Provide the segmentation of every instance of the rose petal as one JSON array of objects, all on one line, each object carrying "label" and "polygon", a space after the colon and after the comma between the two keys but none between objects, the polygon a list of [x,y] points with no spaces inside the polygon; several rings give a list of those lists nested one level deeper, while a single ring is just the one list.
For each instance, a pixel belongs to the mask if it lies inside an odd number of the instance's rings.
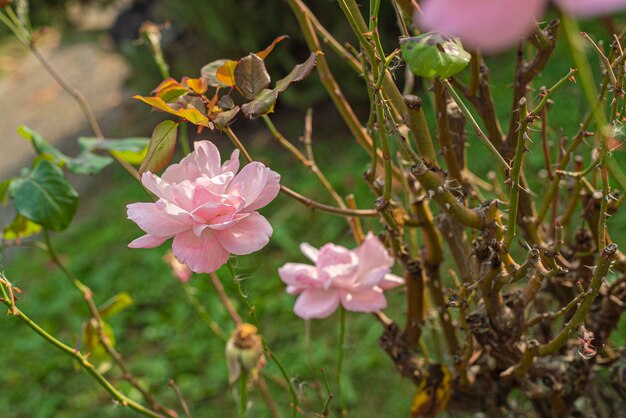
[{"label": "rose petal", "polygon": [[259,162],[251,162],[245,166],[235,177],[227,190],[230,192],[237,187],[242,188],[241,195],[246,201],[244,208],[247,211],[253,211],[266,205],[275,198],[280,189],[279,184],[280,176]]},{"label": "rose petal", "polygon": [[389,269],[385,267],[373,269],[358,275],[358,279],[352,284],[351,288],[355,291],[361,292],[372,289],[375,286],[379,285],[383,280],[386,275],[389,271]]},{"label": "rose petal", "polygon": [[307,243],[301,243],[300,248],[301,251],[307,258],[315,263],[317,262],[319,255],[319,249],[316,248]]},{"label": "rose petal", "polygon": [[210,230],[206,230],[197,238],[191,230],[179,234],[175,236],[172,247],[174,255],[180,262],[185,264],[193,271],[197,273],[210,273],[215,271],[227,262],[230,253],[224,249],[216,237],[214,232]]},{"label": "rose petal", "polygon": [[241,220],[231,227],[223,230],[216,231],[216,236],[223,247],[228,251],[234,254],[241,255],[249,254],[259,250],[267,244],[273,231],[271,226],[267,220],[257,212],[253,212]]},{"label": "rose petal", "polygon": [[320,289],[307,289],[300,294],[294,306],[294,312],[300,317],[304,319],[323,318],[330,316],[337,308],[340,302],[340,297],[337,291]]},{"label": "rose petal", "polygon": [[346,310],[360,312],[378,312],[387,306],[387,302],[385,297],[380,289],[375,289],[370,291],[357,293],[343,293],[341,299],[341,303]]},{"label": "rose petal", "polygon": [[130,243],[128,245],[129,248],[153,248],[159,246],[165,242],[165,241],[170,238],[166,237],[156,237],[149,234],[146,234],[134,240]]},{"label": "rose petal", "polygon": [[280,182],[281,176],[277,173],[273,171],[268,168],[265,169],[269,172],[267,178],[265,185],[255,200],[251,203],[247,202],[245,209],[247,211],[251,211],[260,209],[268,204],[276,198],[280,191]]},{"label": "rose petal", "polygon": [[142,174],[141,181],[144,187],[161,199],[168,200],[171,198],[171,193],[170,191],[171,187],[169,183],[163,180],[158,176],[148,171],[147,171]]},{"label": "rose petal", "polygon": [[531,32],[535,25],[536,20],[541,18],[546,1],[542,0],[424,0],[421,4],[422,13],[415,16],[420,24],[424,29],[452,34],[460,37],[464,45],[471,48],[479,48],[487,52],[494,52],[509,47]]},{"label": "rose petal", "polygon": [[[190,216],[178,208],[174,208],[171,204],[168,212],[158,207],[159,205],[155,203],[136,203],[127,205],[127,217],[137,224],[142,230],[151,235],[158,237],[169,237],[186,230],[192,226],[185,222],[189,219],[184,216]],[[160,201],[164,208],[166,203]],[[177,214],[176,209],[179,209]]]},{"label": "rose petal", "polygon": [[387,290],[404,284],[405,283],[404,279],[396,275],[392,274],[386,274],[383,279],[383,280],[378,283],[378,287],[379,287],[383,290]]},{"label": "rose petal", "polygon": [[578,16],[585,17],[595,16],[599,15],[606,14],[626,8],[626,0],[556,0],[556,2],[561,8],[570,13]]},{"label": "rose petal", "polygon": [[222,169],[222,173],[236,173],[239,169],[239,149],[235,149],[232,153],[229,160],[225,161],[221,168]]},{"label": "rose petal", "polygon": [[221,165],[221,159],[219,151],[213,143],[205,140],[206,141],[196,141],[194,144],[194,150],[193,154],[195,157],[195,163],[202,174],[212,177],[221,174],[219,169]]},{"label": "rose petal", "polygon": [[192,181],[200,176],[201,173],[195,162],[195,157],[193,153],[186,155],[178,164],[172,164],[166,169],[162,175],[162,179],[168,183],[175,184],[188,180]]},{"label": "rose petal", "polygon": [[214,230],[225,230],[231,228],[241,220],[251,215],[251,213],[237,213],[237,214],[218,217],[212,220],[212,222],[206,226]]},{"label": "rose petal", "polygon": [[364,273],[374,269],[385,268],[390,269],[394,262],[394,258],[390,256],[382,242],[370,231],[363,242],[359,247],[355,248],[354,252],[359,258],[359,272]]},{"label": "rose petal", "polygon": [[317,288],[321,287],[321,283],[318,279],[317,275],[317,271],[314,266],[297,263],[287,263],[279,268],[278,272],[281,279],[284,283],[292,287],[305,289],[306,288]]}]

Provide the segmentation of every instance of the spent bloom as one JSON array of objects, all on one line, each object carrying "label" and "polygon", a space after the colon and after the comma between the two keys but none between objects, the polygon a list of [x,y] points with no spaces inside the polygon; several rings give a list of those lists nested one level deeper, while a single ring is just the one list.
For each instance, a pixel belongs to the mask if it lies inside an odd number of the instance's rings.
[{"label": "spent bloom", "polygon": [[[421,13],[416,13],[416,20],[421,28],[459,36],[464,44],[472,48],[479,48],[487,52],[494,52],[509,47],[531,32],[541,18],[548,2],[547,0],[424,0],[421,4]],[[556,4],[566,12],[581,17],[589,17],[609,13],[617,10],[626,8],[626,0],[555,0]]]},{"label": "spent bloom", "polygon": [[403,279],[389,273],[394,261],[380,241],[370,232],[360,246],[353,250],[330,243],[325,245],[319,250],[306,243],[301,244],[301,250],[305,256],[315,263],[314,265],[295,263],[287,263],[278,270],[282,280],[287,286],[287,293],[299,295],[294,307],[295,314],[305,319],[324,318],[332,314],[341,303],[346,310],[362,312],[377,312],[388,306],[383,291],[402,284]]},{"label": "spent bloom", "polygon": [[159,198],[155,203],[134,203],[127,206],[128,217],[147,234],[129,243],[130,248],[150,248],[158,246],[170,238],[174,237],[172,247],[174,256],[196,273],[206,273],[213,272],[226,263],[230,254],[243,255],[258,251],[267,244],[272,233],[272,226],[256,211],[272,201],[278,195],[280,175],[258,162],[250,162],[239,171],[239,151],[235,150],[228,161],[221,164],[220,154],[215,145],[207,140],[194,143],[195,150],[178,163],[168,167],[161,177],[149,172],[144,173],[141,180],[144,186]]}]

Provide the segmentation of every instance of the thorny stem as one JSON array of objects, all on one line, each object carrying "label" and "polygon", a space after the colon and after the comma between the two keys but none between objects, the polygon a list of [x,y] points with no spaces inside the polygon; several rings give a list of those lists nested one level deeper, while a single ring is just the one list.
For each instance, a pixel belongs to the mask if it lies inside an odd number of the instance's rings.
[{"label": "thorny stem", "polygon": [[[307,126],[307,131],[304,137],[307,155],[306,156],[288,140],[281,134],[271,120],[268,115],[263,115],[262,117],[268,128],[274,137],[278,140],[280,144],[294,155],[302,164],[313,172],[340,208],[345,209],[346,206],[343,200],[336,191],[325,176],[318,167],[316,163],[313,155],[311,137],[311,121],[308,119]],[[307,113],[307,119],[309,116],[310,112]]]},{"label": "thorny stem", "polygon": [[214,273],[209,273],[210,278],[213,285],[219,298],[221,303],[224,307],[234,323],[238,325],[242,324],[243,322],[239,314],[238,314],[230,301],[220,280],[216,273],[212,272]]},{"label": "thorny stem", "polygon": [[610,244],[603,249],[588,289],[571,319],[555,337],[548,343],[541,345],[539,352],[539,356],[547,356],[559,350],[567,341],[570,337],[571,333],[585,320],[587,314],[598,294],[603,281],[605,280],[609,270],[616,256],[618,248],[616,244]]},{"label": "thorny stem", "polygon": [[229,259],[227,262],[227,266],[238,293],[244,303],[248,307],[248,312],[251,316],[261,338],[264,350],[273,361],[279,369],[284,379],[292,399],[292,418],[296,418],[299,403],[297,395],[290,378],[282,364],[276,356],[270,349],[263,335],[261,327],[256,315],[256,309],[250,302],[241,285],[241,282],[236,273],[234,267]]},{"label": "thorny stem", "polygon": [[189,303],[195,311],[200,319],[213,331],[213,333],[225,343],[229,340],[225,332],[218,323],[213,320],[208,314],[205,308],[198,300],[194,292],[195,289],[190,286],[189,284],[181,282],[186,297]]},{"label": "thorny stem", "polygon": [[[593,113],[596,124],[598,139],[596,142],[596,146],[599,150],[601,160],[600,165],[600,171],[602,187],[602,199],[599,214],[597,236],[598,234],[598,248],[603,249],[606,244],[606,215],[610,190],[608,178],[608,144],[609,134],[607,130],[603,103],[601,102],[599,107],[593,109]],[[576,36],[577,26],[575,21],[564,15],[563,17],[565,32],[570,45],[570,50],[576,63],[580,70],[581,80],[583,91],[589,104],[592,105],[597,94],[595,82],[593,76],[589,68],[589,62]],[[594,47],[606,67],[606,71],[613,86],[613,88],[617,88],[617,81],[611,65],[608,59],[586,33],[581,33],[582,37],[588,40]]]},{"label": "thorny stem", "polygon": [[348,412],[343,392],[342,377],[343,366],[344,356],[346,312],[345,308],[340,305],[339,312],[340,310],[339,326],[338,349],[338,353],[336,375],[338,392],[339,400],[341,408],[341,416],[347,416]]},{"label": "thorny stem", "polygon": [[528,138],[527,129],[527,105],[526,98],[522,97],[519,102],[518,113],[519,120],[518,131],[518,136],[515,155],[512,169],[510,175],[511,186],[509,198],[509,220],[507,227],[506,236],[504,242],[504,246],[509,250],[514,238],[516,229],[519,197],[521,187],[520,182],[521,171],[523,166],[524,156],[526,152],[526,142]]},{"label": "thorny stem", "polygon": [[572,77],[577,71],[576,69],[570,69],[569,72],[556,83],[550,89],[546,90],[542,97],[541,101],[537,105],[529,114],[529,116],[538,116],[542,110],[548,102],[553,93],[564,83]]},{"label": "thorny stem", "polygon": [[472,126],[479,140],[483,143],[496,159],[497,162],[505,169],[510,169],[510,167],[495,147],[482,130],[463,101],[449,82],[448,80],[442,80],[441,82],[457,104]]},{"label": "thorny stem", "polygon": [[[371,217],[377,216],[377,212],[374,210],[357,209],[339,208],[327,205],[313,200],[302,195],[283,185],[279,185],[282,192],[307,206],[313,209],[342,216]],[[226,128],[224,131],[233,143],[242,153],[248,162],[252,162],[253,160],[245,147],[230,128]]]},{"label": "thorny stem", "polygon": [[323,417],[328,417],[330,413],[330,403],[332,400],[334,396],[330,389],[330,387],[326,373],[325,373],[324,369],[321,369],[321,374],[322,374],[325,387],[327,393],[327,397],[323,405],[322,414]]},{"label": "thorny stem", "polygon": [[191,415],[187,401],[184,398],[181,391],[176,383],[173,379],[169,379],[168,385],[172,388],[175,393],[181,407],[182,408],[186,418],[191,418]]},{"label": "thorny stem", "polygon": [[[320,76],[321,81],[328,93],[340,114],[348,126],[353,136],[362,147],[366,149],[369,154],[372,150],[372,140],[362,126],[343,94],[332,74],[329,66],[324,55],[319,55],[316,68]],[[302,2],[301,0],[287,0],[298,21],[299,25],[311,52],[315,52],[322,49],[315,29],[309,16],[310,12]]]},{"label": "thorny stem", "polygon": [[147,389],[143,387],[132,373],[126,364],[123,358],[111,344],[103,329],[103,321],[100,315],[100,311],[93,301],[93,293],[89,287],[84,284],[75,276],[69,270],[61,261],[52,245],[49,235],[48,230],[44,228],[43,233],[46,246],[46,250],[51,260],[72,283],[77,290],[80,291],[87,306],[95,322],[99,340],[107,352],[123,372],[124,379],[137,389],[142,395],[152,406],[155,410],[164,412],[168,416],[174,416],[172,411],[167,410],[157,402]]},{"label": "thorny stem", "polygon": [[[60,341],[47,332],[32,320],[18,308],[15,316],[19,319],[54,347],[71,357],[107,391],[111,396],[114,399],[122,405],[146,416],[157,418],[164,418],[164,416],[147,408],[127,397],[117,389],[88,361],[86,356],[76,349],[70,347]],[[12,303],[5,290],[6,283],[4,279],[0,281],[0,289],[2,293],[2,302],[10,308]]]},{"label": "thorny stem", "polygon": [[586,292],[580,293],[569,302],[568,304],[557,311],[553,312],[547,312],[536,316],[532,318],[523,326],[523,331],[535,325],[544,321],[552,321],[558,318],[566,313],[576,306],[583,297],[586,296]]}]

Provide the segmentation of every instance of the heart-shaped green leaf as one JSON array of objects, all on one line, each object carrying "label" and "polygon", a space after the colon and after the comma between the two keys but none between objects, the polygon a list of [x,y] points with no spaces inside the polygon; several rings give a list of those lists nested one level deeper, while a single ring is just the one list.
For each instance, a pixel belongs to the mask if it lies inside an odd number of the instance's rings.
[{"label": "heart-shaped green leaf", "polygon": [[65,230],[70,223],[78,207],[78,194],[67,181],[61,169],[49,161],[41,159],[29,173],[12,181],[9,187],[9,195],[18,213],[36,223],[51,230]]}]

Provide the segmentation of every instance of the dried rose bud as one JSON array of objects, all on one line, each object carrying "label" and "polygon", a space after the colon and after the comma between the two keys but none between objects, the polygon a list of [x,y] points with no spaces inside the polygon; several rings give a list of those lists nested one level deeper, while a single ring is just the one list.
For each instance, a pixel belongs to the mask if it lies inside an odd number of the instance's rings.
[{"label": "dried rose bud", "polygon": [[253,381],[258,377],[259,370],[265,366],[266,362],[263,353],[263,348],[261,336],[259,336],[257,328],[253,325],[244,323],[239,325],[232,334],[226,346],[226,355],[229,372],[229,383],[232,384],[238,380],[241,374],[242,368],[244,372],[249,373]]},{"label": "dried rose bud", "polygon": [[183,283],[187,283],[190,279],[192,273],[188,266],[182,263],[176,258],[171,250],[168,250],[163,259],[170,267],[174,276]]}]

